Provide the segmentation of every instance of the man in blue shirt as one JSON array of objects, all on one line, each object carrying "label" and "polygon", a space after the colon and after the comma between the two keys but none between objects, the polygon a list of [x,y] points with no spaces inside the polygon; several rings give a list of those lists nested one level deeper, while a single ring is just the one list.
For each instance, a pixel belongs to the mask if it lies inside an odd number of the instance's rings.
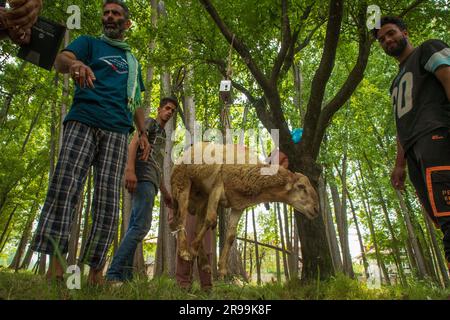
[{"label": "man in blue shirt", "polygon": [[102,273],[109,247],[116,233],[119,216],[120,188],[127,157],[127,142],[128,134],[133,131],[133,112],[138,131],[140,147],[144,150],[141,158],[146,159],[150,149],[144,123],[145,119],[143,111],[140,107],[140,94],[144,89],[138,62],[131,52],[130,48],[124,41],[124,32],[131,27],[128,9],[120,0],[106,0],[103,6],[103,35],[99,38],[80,36],[58,55],[54,66],[58,72],[70,74],[76,84],[75,93],[72,106],[64,121],[63,141],[57,165],[51,181],[46,199],[32,245],[32,250],[52,255],[47,278],[62,280],[64,272],[63,262],[56,258],[68,251],[68,241],[76,207],[90,166],[94,166],[94,191],[92,211],[92,227],[80,260],[90,266],[88,281],[91,284],[100,284],[104,281]]}]

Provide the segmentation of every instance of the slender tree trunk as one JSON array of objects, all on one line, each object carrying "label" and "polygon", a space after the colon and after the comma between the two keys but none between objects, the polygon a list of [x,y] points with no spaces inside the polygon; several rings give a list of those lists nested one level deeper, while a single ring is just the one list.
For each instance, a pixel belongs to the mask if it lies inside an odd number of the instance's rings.
[{"label": "slender tree trunk", "polygon": [[[18,205],[16,205],[11,212],[5,225],[5,227],[0,237],[0,244],[2,244],[8,233],[11,222],[13,217],[15,213],[18,208]],[[0,252],[1,254],[1,250]],[[6,244],[6,241],[5,242]]]},{"label": "slender tree trunk", "polygon": [[42,275],[46,273],[47,255],[45,254],[40,254],[39,262],[38,267],[38,274]]},{"label": "slender tree trunk", "polygon": [[29,267],[34,253],[30,246],[29,246],[27,250],[24,258],[20,266],[20,269],[28,270]]},{"label": "slender tree trunk", "polygon": [[281,283],[281,273],[280,258],[280,254],[278,250],[276,250],[276,268],[277,282],[280,283]]},{"label": "slender tree trunk", "polygon": [[[427,274],[433,279],[434,279],[436,283],[441,283],[437,273],[433,260],[433,256],[431,250],[430,251],[431,246],[428,242],[424,231],[422,227],[419,223],[414,217],[412,221],[414,228],[417,232],[416,233],[418,237],[418,244],[424,258]],[[408,210],[411,212],[413,210]]]},{"label": "slender tree trunk", "polygon": [[[154,69],[155,69],[153,64],[149,62],[147,69],[147,74],[145,82],[145,87],[146,89],[144,95],[145,115],[150,114],[151,104],[151,98],[153,90]],[[151,25],[154,31],[157,27],[158,13],[158,0],[150,0],[151,20]],[[149,47],[149,52],[153,53],[156,48],[156,37],[152,37],[148,45]]]},{"label": "slender tree trunk", "polygon": [[257,284],[260,285],[261,285],[261,269],[259,257],[259,250],[258,246],[257,233],[255,215],[254,208],[252,208],[252,215],[253,229],[255,245],[255,259],[257,275]]},{"label": "slender tree trunk", "polygon": [[342,163],[342,174],[339,176],[341,177],[342,189],[341,195],[342,197],[340,209],[339,213],[342,232],[341,242],[343,261],[344,271],[346,275],[353,279],[355,277],[353,269],[351,256],[350,252],[348,232],[347,206],[347,169],[347,143],[345,143],[344,150],[344,157]]},{"label": "slender tree trunk", "polygon": [[[343,214],[346,206],[340,201],[338,192],[337,187],[334,182],[330,180],[329,184],[332,195],[335,211],[336,219],[338,230],[342,255],[343,265],[343,270],[346,275],[352,278],[354,277],[353,269],[351,264],[351,260],[349,247],[348,240],[348,229],[346,221],[347,219],[346,214]],[[345,197],[342,198],[345,200]]]},{"label": "slender tree trunk", "polygon": [[414,254],[418,269],[418,276],[422,279],[427,276],[426,268],[424,258],[422,253],[419,247],[418,241],[412,224],[410,214],[407,208],[402,194],[396,189],[396,194],[400,203],[401,210],[402,210],[405,221],[407,228],[409,241],[410,241]]},{"label": "slender tree trunk", "polygon": [[386,283],[390,285],[391,283],[388,271],[382,258],[378,245],[377,238],[373,221],[373,217],[372,212],[370,205],[369,199],[367,198],[368,190],[365,185],[364,177],[360,165],[359,169],[361,176],[361,185],[359,181],[358,177],[359,176],[355,174],[356,181],[361,195],[366,195],[366,197],[362,196],[362,201],[364,205],[365,210],[367,214],[369,229],[373,242],[377,263],[377,264]]},{"label": "slender tree trunk", "polygon": [[248,276],[250,280],[253,278],[253,252],[252,248],[250,248],[249,257],[250,255],[249,262],[249,272]]},{"label": "slender tree trunk", "polygon": [[448,287],[450,283],[449,275],[448,273],[448,269],[442,254],[442,250],[440,248],[438,243],[434,226],[431,220],[422,207],[422,213],[431,239],[433,251],[436,257],[437,263],[440,273],[444,287]]},{"label": "slender tree trunk", "polygon": [[[63,122],[65,117],[67,113],[67,106],[69,102],[70,88],[70,75],[68,74],[64,74],[63,79],[63,89],[62,100],[60,118],[60,125],[59,127],[60,129],[59,138],[58,148],[59,152],[62,144],[63,134]],[[65,36],[64,39],[64,47],[68,46],[70,42],[70,30],[66,30]]]},{"label": "slender tree trunk", "polygon": [[303,80],[302,73],[300,67],[297,63],[293,62],[292,67],[294,82],[295,93],[294,98],[294,104],[297,108],[299,113],[300,120],[299,123],[299,127],[303,126],[304,113],[302,107],[302,88]]},{"label": "slender tree trunk", "polygon": [[[161,275],[165,273],[171,276],[175,276],[176,246],[175,238],[171,235],[168,223],[168,208],[162,204],[161,205],[159,222],[159,229],[157,245],[157,251],[155,265],[155,275]],[[172,133],[175,128],[175,121],[176,115],[167,122],[165,129],[167,138],[166,141],[165,154],[168,155],[164,157],[163,174],[162,180],[169,192],[171,192],[170,187],[170,175],[173,164],[170,156],[172,152],[173,142],[170,138]],[[170,82],[170,73],[164,72],[162,76],[162,97],[171,95],[172,94]]]},{"label": "slender tree trunk", "polygon": [[369,276],[368,268],[369,266],[366,256],[365,251],[362,235],[360,230],[358,221],[355,209],[350,195],[348,192],[348,188],[347,190],[347,194],[349,202],[351,207],[352,215],[355,226],[357,233],[358,240],[360,247],[361,257],[363,261],[365,279],[368,280]]},{"label": "slender tree trunk", "polygon": [[[394,229],[392,225],[383,195],[380,186],[375,187],[376,191],[375,192],[377,196],[383,212],[390,236],[392,245],[391,246],[394,254],[393,256],[396,267],[402,283],[405,283],[405,278],[403,273],[403,269],[401,265],[401,258],[399,248],[399,242],[396,237]],[[368,166],[371,179],[376,186],[376,182],[375,174],[371,162],[364,152],[364,157],[366,160]],[[358,165],[361,167],[361,164]]]},{"label": "slender tree trunk", "polygon": [[321,210],[326,228],[326,233],[331,255],[332,261],[335,271],[342,272],[343,268],[341,256],[338,243],[337,238],[335,227],[332,214],[329,203],[328,195],[326,191],[326,182],[321,178],[319,181],[319,189],[321,204]]},{"label": "slender tree trunk", "polygon": [[[245,273],[247,274],[246,270],[247,264],[247,241],[244,241],[243,248],[243,256],[244,254],[243,260],[243,264]],[[246,208],[245,213],[245,220],[244,235],[244,239],[247,239],[248,233],[248,211]]]},{"label": "slender tree trunk", "polygon": [[294,257],[293,261],[295,268],[295,277],[297,280],[298,276],[299,254],[300,253],[299,240],[298,230],[297,223],[295,219],[292,207],[291,206],[290,212],[291,218],[293,222],[294,241],[293,256]]},{"label": "slender tree trunk", "polygon": [[289,231],[293,229],[289,227],[292,225],[292,221],[293,220],[289,219],[287,205],[283,203],[283,211],[285,230],[286,238],[285,236],[286,242],[286,247],[289,252],[291,252],[287,255],[288,261],[288,267],[289,271],[290,279],[294,279],[297,278],[298,274],[295,263],[296,259],[292,252],[293,248],[292,247],[292,235]]},{"label": "slender tree trunk", "polygon": [[283,253],[282,258],[283,256],[283,267],[286,281],[289,280],[289,271],[287,258],[285,250],[286,250],[285,239],[286,238],[283,229],[281,214],[279,203],[275,204],[276,217],[278,220],[279,228],[279,232]]},{"label": "slender tree trunk", "polygon": [[[14,257],[11,264],[10,264],[9,268],[13,269],[17,272],[20,269],[22,257],[30,237],[34,220],[37,213],[38,202],[35,200],[31,208],[29,217],[28,218],[17,249]],[[43,181],[44,175],[41,175],[39,186],[41,187]],[[38,199],[38,195],[40,191],[40,187],[36,194],[36,199]]]}]

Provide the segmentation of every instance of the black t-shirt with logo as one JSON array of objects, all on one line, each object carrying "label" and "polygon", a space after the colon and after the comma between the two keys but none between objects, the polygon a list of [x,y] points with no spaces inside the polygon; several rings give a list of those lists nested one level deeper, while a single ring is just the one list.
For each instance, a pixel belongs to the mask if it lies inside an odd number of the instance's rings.
[{"label": "black t-shirt with logo", "polygon": [[439,40],[428,40],[414,50],[410,55],[400,66],[400,70],[393,82],[390,89],[397,129],[397,133],[405,152],[423,135],[435,129],[443,127],[450,128],[450,104],[444,88],[434,73],[442,65],[450,65],[450,49],[447,44]]},{"label": "black t-shirt with logo", "polygon": [[165,150],[166,134],[164,130],[154,118],[150,118],[145,121],[145,126],[147,130],[148,140],[151,146],[151,151],[147,161],[138,160],[142,154],[142,150],[138,148],[135,165],[135,170],[138,181],[152,181],[158,190],[160,184],[165,154]]}]

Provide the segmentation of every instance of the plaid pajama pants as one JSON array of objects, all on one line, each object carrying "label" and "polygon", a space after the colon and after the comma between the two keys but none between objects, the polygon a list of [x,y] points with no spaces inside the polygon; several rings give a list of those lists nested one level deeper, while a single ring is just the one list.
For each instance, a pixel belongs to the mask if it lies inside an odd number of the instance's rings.
[{"label": "plaid pajama pants", "polygon": [[67,253],[69,236],[76,209],[90,165],[94,166],[94,192],[92,208],[92,225],[85,249],[79,260],[96,269],[103,267],[109,246],[114,238],[117,227],[119,216],[120,186],[122,181],[127,153],[127,135],[103,130],[91,127],[76,121],[70,121],[65,124],[64,129],[63,141],[57,165],[51,181],[32,244],[32,250],[47,254],[55,254],[57,249],[62,254]]}]

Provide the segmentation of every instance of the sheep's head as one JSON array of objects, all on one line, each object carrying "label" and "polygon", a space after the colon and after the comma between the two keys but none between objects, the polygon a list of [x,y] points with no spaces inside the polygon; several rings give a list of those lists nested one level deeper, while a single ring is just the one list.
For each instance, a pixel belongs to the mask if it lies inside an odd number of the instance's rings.
[{"label": "sheep's head", "polygon": [[287,197],[287,203],[292,206],[298,211],[306,216],[307,218],[312,219],[316,218],[319,214],[319,198],[317,193],[311,184],[309,179],[305,175],[296,172],[292,180],[286,185]]}]

